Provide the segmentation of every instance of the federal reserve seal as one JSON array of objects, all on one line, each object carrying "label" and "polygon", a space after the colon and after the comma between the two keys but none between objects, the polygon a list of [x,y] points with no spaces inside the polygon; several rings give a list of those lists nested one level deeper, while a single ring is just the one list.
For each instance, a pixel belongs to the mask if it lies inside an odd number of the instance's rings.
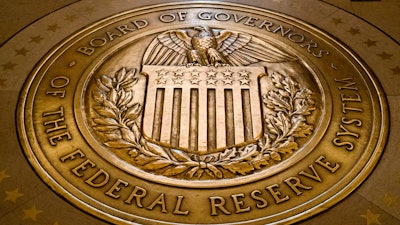
[{"label": "federal reserve seal", "polygon": [[319,30],[294,18],[274,12],[240,5],[216,3],[198,4],[180,3],[160,5],[128,11],[102,20],[77,32],[60,43],[39,62],[24,85],[18,109],[18,122],[20,138],[27,157],[42,179],[58,193],[83,210],[113,223],[125,224],[267,224],[293,223],[322,211],[342,199],[358,186],[372,170],[382,151],[388,131],[388,118],[385,97],[372,72],[355,54],[338,40]]}]

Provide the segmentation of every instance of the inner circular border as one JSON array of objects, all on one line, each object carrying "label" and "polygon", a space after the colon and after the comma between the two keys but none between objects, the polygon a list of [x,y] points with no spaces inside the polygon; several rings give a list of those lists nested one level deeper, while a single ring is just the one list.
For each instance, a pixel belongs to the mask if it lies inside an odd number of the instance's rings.
[{"label": "inner circular border", "polygon": [[[90,147],[106,161],[126,172],[146,180],[171,186],[191,188],[213,188],[237,186],[243,184],[257,181],[274,175],[286,169],[300,161],[316,148],[319,142],[324,136],[329,126],[332,113],[332,99],[329,87],[321,71],[315,66],[313,62],[306,57],[301,53],[290,47],[290,51],[305,57],[299,57],[299,63],[303,65],[310,74],[311,78],[317,85],[316,89],[321,93],[321,101],[323,106],[313,134],[305,144],[286,160],[248,175],[228,179],[212,180],[185,180],[158,175],[142,170],[120,158],[114,156],[114,153],[108,152],[107,147],[99,145],[99,143],[88,128],[89,124],[85,123],[86,118],[83,106],[85,96],[84,94],[88,89],[86,88],[95,71],[109,58],[125,46],[142,37],[153,34],[165,31],[165,28],[158,28],[145,33],[141,33],[124,40],[108,49],[108,51],[94,59],[92,61],[83,74],[75,90],[74,107],[74,112],[77,125],[82,135]],[[172,26],[172,29],[178,29],[185,25]],[[259,34],[258,37],[267,38]],[[106,160],[110,158],[114,161]],[[236,31],[244,31],[239,29]],[[89,131],[87,133],[82,130]]]}]

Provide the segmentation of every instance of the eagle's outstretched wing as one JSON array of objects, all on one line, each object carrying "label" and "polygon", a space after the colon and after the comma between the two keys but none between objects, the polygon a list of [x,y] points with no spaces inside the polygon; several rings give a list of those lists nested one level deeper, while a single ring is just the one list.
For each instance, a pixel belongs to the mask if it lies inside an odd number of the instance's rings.
[{"label": "eagle's outstretched wing", "polygon": [[192,49],[191,41],[191,37],[189,37],[185,31],[181,30],[172,30],[163,33],[157,36],[150,44],[144,56],[143,61],[144,65],[182,65],[187,64],[187,51]]},{"label": "eagle's outstretched wing", "polygon": [[274,46],[266,41],[247,34],[231,31],[224,30],[217,36],[218,48],[217,50],[225,56],[228,60],[231,65],[238,66],[243,66],[259,62],[269,62],[273,63],[293,61],[297,60],[297,57],[289,53]]}]

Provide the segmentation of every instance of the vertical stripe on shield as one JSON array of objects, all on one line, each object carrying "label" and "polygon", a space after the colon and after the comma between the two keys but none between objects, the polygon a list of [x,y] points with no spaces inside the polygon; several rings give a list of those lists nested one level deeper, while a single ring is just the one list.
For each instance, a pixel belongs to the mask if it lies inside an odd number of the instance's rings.
[{"label": "vertical stripe on shield", "polygon": [[249,141],[253,139],[253,131],[252,120],[250,96],[249,90],[245,89],[242,89],[242,101],[243,117],[244,131],[244,135],[245,141]]},{"label": "vertical stripe on shield", "polygon": [[174,89],[173,96],[172,116],[171,133],[170,141],[171,147],[175,148],[179,147],[180,126],[181,110],[181,103],[182,89],[180,88],[176,88],[178,89]]},{"label": "vertical stripe on shield", "polygon": [[216,129],[217,131],[216,124],[216,94],[215,89],[208,89],[207,92],[207,146],[208,150],[212,150],[216,149],[217,143],[217,138]]},{"label": "vertical stripe on shield", "polygon": [[226,137],[226,146],[233,146],[235,143],[235,135],[234,116],[234,105],[233,100],[234,102],[232,90],[230,89],[225,89],[225,104],[226,102],[225,109],[225,117]]},{"label": "vertical stripe on shield", "polygon": [[191,89],[190,94],[190,106],[189,119],[190,117],[189,124],[189,150],[193,151],[197,151],[198,149],[198,114],[199,102],[198,89]]},{"label": "vertical stripe on shield", "polygon": [[162,117],[163,115],[164,95],[165,89],[163,88],[158,88],[156,91],[156,98],[154,114],[153,127],[152,134],[152,138],[157,141],[159,141],[161,136]]},{"label": "vertical stripe on shield", "polygon": [[[172,88],[167,91],[163,88],[157,88],[155,94],[154,112],[152,134],[154,140],[168,143],[173,148],[186,148],[192,151],[200,151],[215,150],[222,147],[231,147],[238,143],[250,141],[254,140],[254,129],[261,124],[255,124],[258,118],[252,118],[259,115],[251,111],[258,108],[252,106],[256,100],[252,99],[254,94],[248,89],[235,90],[231,89],[218,89],[212,88],[201,90],[197,88]],[[168,131],[168,138],[166,139],[165,131]],[[167,108],[170,114],[166,116]],[[200,98],[202,92],[204,96]]]}]

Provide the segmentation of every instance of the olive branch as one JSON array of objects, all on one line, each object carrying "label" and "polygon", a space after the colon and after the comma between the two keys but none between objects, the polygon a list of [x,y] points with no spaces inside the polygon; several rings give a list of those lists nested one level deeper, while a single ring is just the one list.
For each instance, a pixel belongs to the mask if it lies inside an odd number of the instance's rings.
[{"label": "olive branch", "polygon": [[98,104],[94,109],[97,115],[93,120],[94,124],[93,129],[104,134],[107,140],[103,144],[111,149],[124,150],[134,159],[134,164],[143,170],[170,177],[185,177],[189,179],[220,179],[227,176],[245,175],[274,163],[282,161],[282,156],[290,154],[299,148],[296,138],[308,137],[312,132],[313,126],[307,123],[307,117],[315,108],[312,98],[312,91],[306,88],[301,88],[298,83],[288,76],[277,73],[270,75],[275,89],[262,96],[264,108],[271,110],[264,118],[264,136],[259,139],[257,144],[250,144],[246,146],[229,148],[221,152],[205,154],[204,155],[186,152],[179,149],[168,148],[149,142],[142,137],[139,121],[142,110],[141,104],[134,101],[134,87],[138,81],[134,69],[128,70],[124,67],[117,71],[113,77],[103,75],[96,80],[97,90],[92,93],[93,100]]}]

